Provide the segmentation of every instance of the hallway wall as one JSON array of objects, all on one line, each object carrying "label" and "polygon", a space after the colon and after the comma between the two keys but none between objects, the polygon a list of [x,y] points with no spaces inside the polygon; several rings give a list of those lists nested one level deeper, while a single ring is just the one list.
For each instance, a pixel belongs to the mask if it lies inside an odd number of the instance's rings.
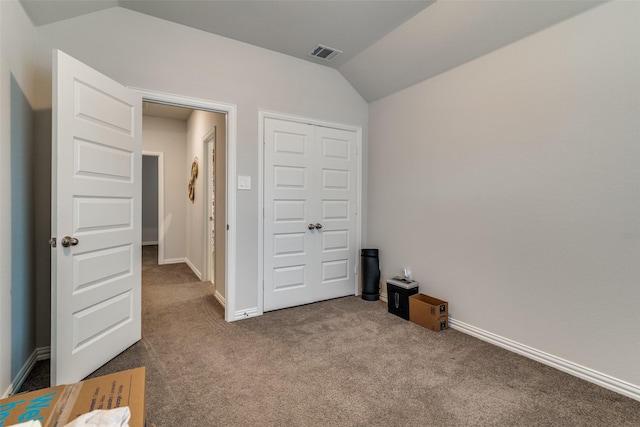
[{"label": "hallway wall", "polygon": [[142,151],[159,152],[164,153],[164,259],[165,263],[183,262],[187,259],[186,240],[186,209],[188,176],[185,169],[187,136],[187,125],[185,121],[163,118],[144,116],[143,120]]}]

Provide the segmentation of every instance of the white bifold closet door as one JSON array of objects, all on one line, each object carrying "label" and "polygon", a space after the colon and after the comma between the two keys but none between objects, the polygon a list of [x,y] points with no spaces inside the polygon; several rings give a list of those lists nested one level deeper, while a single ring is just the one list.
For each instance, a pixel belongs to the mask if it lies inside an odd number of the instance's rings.
[{"label": "white bifold closet door", "polygon": [[355,294],[357,259],[356,237],[357,171],[356,132],[270,118],[266,118],[264,129],[265,157],[264,172],[264,311],[268,311]]}]

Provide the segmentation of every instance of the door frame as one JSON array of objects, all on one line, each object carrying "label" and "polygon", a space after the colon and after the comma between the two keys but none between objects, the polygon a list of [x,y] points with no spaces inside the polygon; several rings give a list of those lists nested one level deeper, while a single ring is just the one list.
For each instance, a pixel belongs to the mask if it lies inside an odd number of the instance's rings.
[{"label": "door frame", "polygon": [[257,316],[264,314],[264,220],[265,216],[264,195],[264,177],[265,169],[264,165],[265,157],[264,148],[265,144],[264,131],[264,124],[266,119],[276,119],[355,132],[356,136],[356,177],[357,181],[356,192],[356,242],[354,250],[356,251],[356,262],[354,268],[355,285],[354,294],[360,295],[358,254],[361,248],[362,232],[362,215],[361,211],[362,201],[362,178],[363,172],[362,157],[362,127],[299,116],[259,109],[258,114],[259,121],[258,126],[258,198],[258,280],[257,287],[258,291]]},{"label": "door frame", "polygon": [[[158,183],[157,187],[158,195],[158,204],[157,208],[158,216],[158,255],[157,264],[164,264],[164,153],[161,152],[143,151],[141,156],[156,157],[157,161],[157,177]],[[144,116],[143,121],[144,123]]]},{"label": "door frame", "polygon": [[236,208],[236,195],[235,188],[236,184],[237,144],[237,109],[236,105],[209,100],[161,92],[134,87],[129,87],[142,95],[142,101],[153,102],[194,109],[210,111],[225,114],[226,118],[226,181],[227,187],[225,204],[227,224],[225,243],[225,321],[230,322],[237,320],[234,315],[236,308],[236,232],[235,228]]}]

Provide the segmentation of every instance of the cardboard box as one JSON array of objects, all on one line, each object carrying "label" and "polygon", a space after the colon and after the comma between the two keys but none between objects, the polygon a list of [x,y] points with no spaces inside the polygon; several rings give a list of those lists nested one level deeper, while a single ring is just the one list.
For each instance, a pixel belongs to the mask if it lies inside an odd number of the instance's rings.
[{"label": "cardboard box", "polygon": [[96,409],[110,409],[128,406],[131,413],[131,418],[129,423],[130,427],[144,427],[146,415],[145,400],[145,368],[142,367],[99,377],[68,385],[63,385],[16,395],[0,401],[0,427],[4,427],[32,420],[39,420],[44,427],[63,426],[83,414]]},{"label": "cardboard box", "polygon": [[416,294],[409,297],[409,312],[411,321],[431,330],[438,331],[448,328],[448,302],[423,294]]}]

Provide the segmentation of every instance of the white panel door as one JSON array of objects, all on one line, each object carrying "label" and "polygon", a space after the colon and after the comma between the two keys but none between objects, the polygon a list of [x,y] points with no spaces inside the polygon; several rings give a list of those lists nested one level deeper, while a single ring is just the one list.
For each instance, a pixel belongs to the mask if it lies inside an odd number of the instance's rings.
[{"label": "white panel door", "polygon": [[264,193],[265,207],[264,230],[264,310],[269,311],[354,294],[355,290],[355,262],[357,249],[355,245],[356,217],[356,135],[352,132],[268,118],[265,121],[265,166]]},{"label": "white panel door", "polygon": [[317,248],[313,246],[313,231],[308,228],[313,212],[317,210],[317,202],[313,197],[315,193],[314,160],[315,152],[314,127],[306,124],[287,122],[271,119],[265,119],[265,169],[264,194],[265,203],[264,276],[264,311],[266,311],[314,302],[314,291],[311,285],[316,274]]},{"label": "white panel door", "polygon": [[355,274],[357,250],[355,243],[356,239],[357,162],[356,157],[356,133],[348,131],[317,126],[316,133],[318,183],[319,211],[320,223],[322,227],[318,232],[320,249],[319,260],[320,275],[317,290],[317,300],[321,300],[354,294],[355,286]]},{"label": "white panel door", "polygon": [[58,241],[52,249],[52,308],[51,375],[52,385],[79,381],[140,339],[141,333],[141,96],[60,51],[54,51],[53,76],[52,234]]}]

